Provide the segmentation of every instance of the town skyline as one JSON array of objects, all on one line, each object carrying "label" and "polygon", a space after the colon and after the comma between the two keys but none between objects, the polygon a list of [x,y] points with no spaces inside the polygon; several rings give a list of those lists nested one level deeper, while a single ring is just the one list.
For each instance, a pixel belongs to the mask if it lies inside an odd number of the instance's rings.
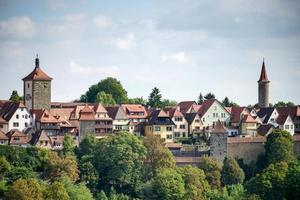
[{"label": "town skyline", "polygon": [[[226,96],[241,105],[253,104],[257,102],[257,82],[260,73],[263,56],[265,59],[266,67],[270,81],[270,102],[274,104],[279,101],[289,101],[299,104],[300,94],[294,91],[299,90],[300,80],[299,39],[299,4],[290,2],[286,3],[279,1],[275,4],[265,1],[258,5],[251,1],[245,5],[241,1],[217,3],[206,3],[190,0],[186,6],[178,1],[173,2],[143,1],[131,5],[130,2],[116,3],[102,3],[91,1],[78,1],[72,3],[65,1],[59,3],[30,1],[25,4],[13,2],[1,2],[0,27],[0,70],[1,78],[5,83],[0,85],[0,99],[8,99],[13,89],[23,96],[23,88],[21,79],[34,68],[34,59],[37,52],[41,61],[41,68],[54,78],[52,86],[52,101],[71,101],[77,99],[92,85],[109,76],[114,77],[121,81],[130,98],[143,96],[146,100],[153,87],[158,87],[164,98],[173,99],[177,101],[196,100],[200,92],[204,94],[211,92],[215,94],[218,100],[222,100]],[[214,25],[210,24],[209,19],[216,19]],[[273,12],[280,7],[281,13]],[[116,11],[122,7],[122,12]]]}]

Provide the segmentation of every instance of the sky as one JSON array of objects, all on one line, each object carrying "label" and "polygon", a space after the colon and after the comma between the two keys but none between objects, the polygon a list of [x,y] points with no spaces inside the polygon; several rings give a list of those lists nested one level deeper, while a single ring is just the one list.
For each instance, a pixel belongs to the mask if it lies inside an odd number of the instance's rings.
[{"label": "sky", "polygon": [[300,1],[296,0],[206,0],[137,0],[111,0],[107,1],[97,0],[40,0],[32,1],[0,0],[0,99],[8,99],[13,89],[22,94],[23,83],[21,79],[33,70],[36,53],[40,57],[40,68],[53,78],[52,85],[52,101],[71,101],[79,98],[90,86],[109,76],[117,78],[127,91],[129,97],[148,97],[153,87],[158,87],[163,97],[177,101],[190,100],[197,100],[200,92],[204,94],[212,91],[220,101],[226,96],[241,105],[255,104],[257,100],[257,82],[259,78],[263,57],[270,82],[270,102],[291,101],[300,105]]}]

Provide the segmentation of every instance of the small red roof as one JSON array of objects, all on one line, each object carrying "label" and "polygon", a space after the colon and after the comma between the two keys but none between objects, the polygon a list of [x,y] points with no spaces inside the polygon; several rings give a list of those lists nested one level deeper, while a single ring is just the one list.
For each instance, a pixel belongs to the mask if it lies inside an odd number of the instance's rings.
[{"label": "small red roof", "polygon": [[179,108],[180,106],[180,110],[182,113],[186,113],[193,105],[197,105],[195,101],[183,101],[179,103],[178,106]]},{"label": "small red roof", "polygon": [[197,113],[198,113],[201,118],[207,111],[215,101],[218,101],[214,99],[207,99],[206,101],[205,99],[201,106]]},{"label": "small red roof", "polygon": [[227,133],[228,129],[227,131],[227,127],[226,129],[223,124],[222,124],[220,120],[219,119],[216,123],[215,127],[211,130],[211,133]]},{"label": "small red roof", "polygon": [[80,110],[80,115],[79,120],[84,121],[90,121],[95,120],[94,112],[93,111],[88,105],[87,103],[81,111]]},{"label": "small red roof", "polygon": [[0,140],[8,140],[9,139],[5,134],[4,132],[0,130]]},{"label": "small red roof", "polygon": [[257,123],[257,121],[250,115],[247,114],[243,116],[242,122],[245,123]]}]

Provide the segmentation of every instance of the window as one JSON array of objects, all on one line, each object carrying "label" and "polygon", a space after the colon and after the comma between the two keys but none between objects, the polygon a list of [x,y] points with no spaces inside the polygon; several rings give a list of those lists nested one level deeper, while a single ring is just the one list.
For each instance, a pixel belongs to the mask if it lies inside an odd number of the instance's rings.
[{"label": "window", "polygon": [[225,113],[221,113],[221,117],[224,118],[225,118],[226,114],[225,116]]},{"label": "window", "polygon": [[292,130],[294,128],[292,124],[291,127]]},{"label": "window", "polygon": [[285,129],[289,129],[289,125],[285,125]]},{"label": "window", "polygon": [[180,132],[176,132],[174,133],[175,137],[180,137]]},{"label": "window", "polygon": [[25,127],[28,127],[28,123],[26,121],[25,123]]},{"label": "window", "polygon": [[199,120],[197,119],[196,118],[195,123],[199,123]]},{"label": "window", "polygon": [[185,125],[180,125],[180,129],[185,129]]},{"label": "window", "polygon": [[155,126],[155,131],[160,131],[160,126]]},{"label": "window", "polygon": [[182,137],[186,137],[186,133],[184,132],[182,132]]},{"label": "window", "polygon": [[17,119],[19,119],[19,115],[17,113],[16,118]]},{"label": "window", "polygon": [[182,121],[183,120],[182,117],[175,117],[175,121]]},{"label": "window", "polygon": [[26,113],[25,115],[25,119],[28,119],[28,115]]},{"label": "window", "polygon": [[19,127],[19,123],[17,122],[13,122],[13,127]]},{"label": "window", "polygon": [[172,134],[168,134],[166,135],[167,139],[172,139]]},{"label": "window", "polygon": [[168,127],[170,126],[166,127],[167,132],[168,131],[172,131],[172,127]]},{"label": "window", "polygon": [[28,82],[27,87],[30,88],[30,84]]},{"label": "window", "polygon": [[205,122],[205,118],[203,118],[203,122]]}]

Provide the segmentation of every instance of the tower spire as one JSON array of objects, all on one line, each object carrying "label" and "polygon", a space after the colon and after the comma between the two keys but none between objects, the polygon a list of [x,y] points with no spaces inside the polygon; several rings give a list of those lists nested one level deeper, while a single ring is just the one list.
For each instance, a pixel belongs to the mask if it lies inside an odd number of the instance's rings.
[{"label": "tower spire", "polygon": [[269,81],[267,75],[265,64],[264,59],[263,57],[263,60],[261,72],[260,77],[258,81],[258,82],[265,81]]},{"label": "tower spire", "polygon": [[35,64],[35,68],[39,68],[39,61],[38,54],[36,54]]}]

